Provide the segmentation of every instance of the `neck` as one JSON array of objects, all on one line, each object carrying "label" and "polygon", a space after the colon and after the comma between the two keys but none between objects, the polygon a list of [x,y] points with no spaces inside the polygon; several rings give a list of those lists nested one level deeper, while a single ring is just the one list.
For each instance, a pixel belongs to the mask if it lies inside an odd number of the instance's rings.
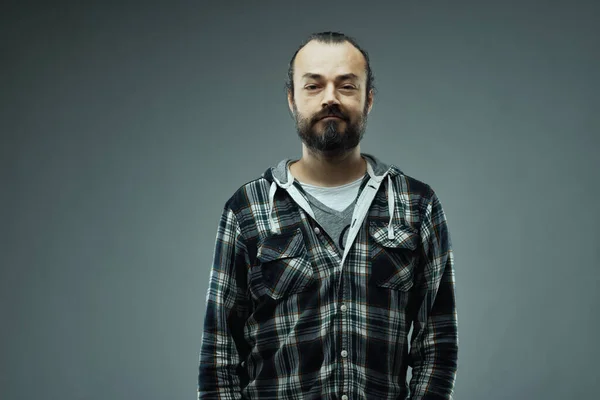
[{"label": "neck", "polygon": [[290,165],[290,169],[295,178],[304,183],[319,186],[329,187],[340,186],[355,181],[366,174],[366,160],[361,157],[359,145],[349,152],[335,157],[331,157],[315,153],[303,146],[303,154],[301,158]]}]

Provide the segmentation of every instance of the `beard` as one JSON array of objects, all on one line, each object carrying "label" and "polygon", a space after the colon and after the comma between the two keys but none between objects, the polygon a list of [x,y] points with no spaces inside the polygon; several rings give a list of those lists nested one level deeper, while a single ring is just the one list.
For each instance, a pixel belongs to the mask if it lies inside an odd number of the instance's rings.
[{"label": "beard", "polygon": [[[347,153],[358,145],[361,141],[365,133],[368,111],[368,106],[366,103],[361,116],[357,120],[353,121],[344,113],[340,109],[338,105],[331,105],[309,119],[300,115],[294,102],[293,106],[296,125],[298,135],[303,143],[312,151],[316,153],[331,157],[340,156]],[[324,121],[320,121],[324,116],[333,115],[342,119],[329,119]],[[345,129],[341,128],[345,122]]]}]

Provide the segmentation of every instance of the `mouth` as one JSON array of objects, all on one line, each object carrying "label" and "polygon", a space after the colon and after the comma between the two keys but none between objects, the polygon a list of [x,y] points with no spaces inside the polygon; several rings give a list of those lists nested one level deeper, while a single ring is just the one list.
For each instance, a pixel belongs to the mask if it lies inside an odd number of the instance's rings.
[{"label": "mouth", "polygon": [[322,120],[329,119],[341,119],[340,117],[334,116],[327,116],[323,118],[322,119]]}]

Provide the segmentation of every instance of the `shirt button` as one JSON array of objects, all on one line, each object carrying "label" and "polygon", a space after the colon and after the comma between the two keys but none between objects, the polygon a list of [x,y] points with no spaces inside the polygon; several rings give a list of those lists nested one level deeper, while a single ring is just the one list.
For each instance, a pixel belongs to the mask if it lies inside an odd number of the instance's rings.
[{"label": "shirt button", "polygon": [[341,356],[345,358],[345,356],[346,358],[348,354],[346,350],[342,350],[341,352]]},{"label": "shirt button", "polygon": [[345,304],[340,307],[341,311],[345,311],[347,310],[347,306]]},{"label": "shirt button", "polygon": [[317,235],[320,234],[320,230],[319,227],[315,227],[314,230],[314,231]]},{"label": "shirt button", "polygon": [[346,395],[342,395],[341,399],[344,400],[348,400],[348,396]]}]

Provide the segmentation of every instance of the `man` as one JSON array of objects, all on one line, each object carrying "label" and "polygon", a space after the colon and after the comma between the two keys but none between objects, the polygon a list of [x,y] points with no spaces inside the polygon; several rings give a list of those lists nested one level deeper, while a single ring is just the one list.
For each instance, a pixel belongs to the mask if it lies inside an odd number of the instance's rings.
[{"label": "man", "polygon": [[[208,292],[199,363],[198,399],[452,399],[456,373],[458,341],[453,256],[445,215],[436,193],[426,184],[359,150],[374,96],[373,78],[367,53],[352,39],[340,33],[326,32],[312,35],[299,49],[290,62],[287,100],[302,141],[302,157],[298,160],[284,160],[238,190],[225,204],[218,229]],[[412,379],[406,383],[408,365],[412,367]]]}]

